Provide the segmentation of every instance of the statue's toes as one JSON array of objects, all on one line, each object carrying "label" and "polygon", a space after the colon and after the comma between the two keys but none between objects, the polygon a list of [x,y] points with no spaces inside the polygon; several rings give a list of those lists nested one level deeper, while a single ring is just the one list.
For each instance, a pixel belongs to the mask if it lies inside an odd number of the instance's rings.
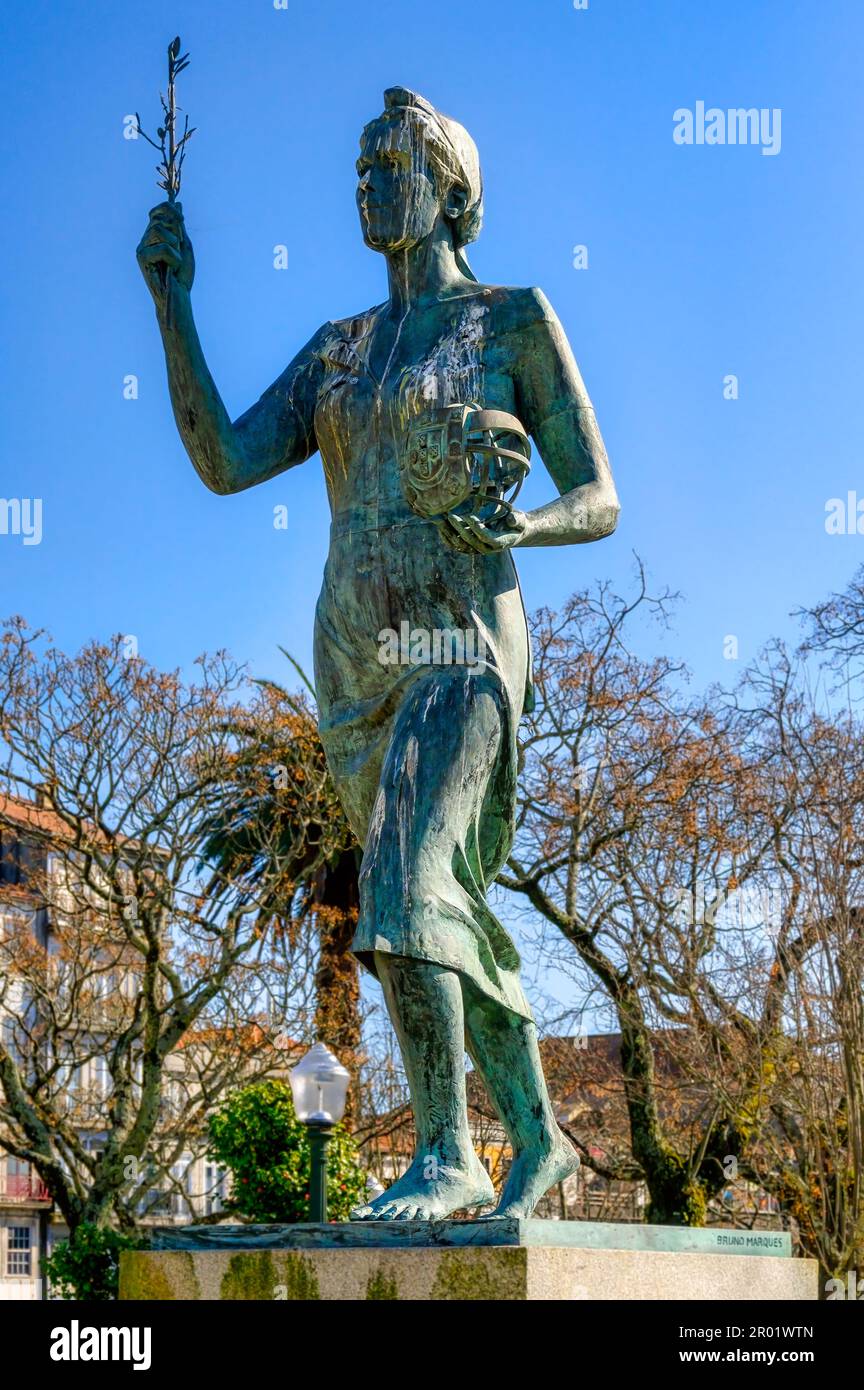
[{"label": "statue's toes", "polygon": [[397,1218],[400,1207],[398,1203],[394,1202],[389,1202],[375,1211],[375,1219],[389,1221]]}]

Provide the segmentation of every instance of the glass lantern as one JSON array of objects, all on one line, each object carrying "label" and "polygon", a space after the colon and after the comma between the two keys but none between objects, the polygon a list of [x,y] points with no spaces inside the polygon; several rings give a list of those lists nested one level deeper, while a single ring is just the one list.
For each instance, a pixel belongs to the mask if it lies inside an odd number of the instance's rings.
[{"label": "glass lantern", "polygon": [[298,1119],[307,1125],[334,1125],[344,1116],[350,1077],[349,1073],[340,1063],[337,1057],[322,1043],[318,1041],[289,1073],[295,1109]]}]

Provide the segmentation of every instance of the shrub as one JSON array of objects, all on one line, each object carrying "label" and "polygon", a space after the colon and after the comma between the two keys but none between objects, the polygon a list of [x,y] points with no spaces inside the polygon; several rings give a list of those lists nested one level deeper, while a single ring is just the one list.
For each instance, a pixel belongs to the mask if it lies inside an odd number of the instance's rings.
[{"label": "shrub", "polygon": [[[210,1157],[232,1173],[234,1187],[227,1208],[254,1221],[294,1223],[310,1220],[310,1149],[307,1128],[296,1118],[290,1088],[284,1083],[276,1080],[257,1083],[236,1092],[209,1119]],[[366,1180],[353,1140],[341,1124],[334,1127],[328,1150],[327,1202],[329,1219],[346,1220],[352,1206],[365,1200]]]},{"label": "shrub", "polygon": [[125,1235],[115,1230],[84,1223],[76,1228],[69,1240],[59,1243],[44,1263],[43,1275],[49,1280],[52,1296],[65,1300],[106,1301],[115,1300],[118,1295],[119,1271],[119,1255],[122,1250],[139,1249],[146,1242],[140,1237]]}]

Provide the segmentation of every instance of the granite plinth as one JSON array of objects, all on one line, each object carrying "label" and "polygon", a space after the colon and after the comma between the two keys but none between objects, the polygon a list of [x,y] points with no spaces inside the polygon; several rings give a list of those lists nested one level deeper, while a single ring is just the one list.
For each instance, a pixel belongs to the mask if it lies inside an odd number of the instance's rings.
[{"label": "granite plinth", "polygon": [[[818,1298],[818,1269],[816,1261],[790,1258],[789,1238],[780,1233],[704,1230],[607,1223],[532,1221],[409,1223],[386,1222],[260,1227],[163,1228],[154,1232],[153,1249],[121,1253],[120,1294],[121,1300],[292,1301],[347,1301],[764,1300],[809,1301]],[[777,1245],[722,1243],[718,1238],[770,1237]]]}]

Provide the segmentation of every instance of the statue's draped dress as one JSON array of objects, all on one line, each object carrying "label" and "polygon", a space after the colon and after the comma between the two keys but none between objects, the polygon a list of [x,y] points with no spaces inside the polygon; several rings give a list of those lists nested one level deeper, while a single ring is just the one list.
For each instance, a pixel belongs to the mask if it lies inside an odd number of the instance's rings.
[{"label": "statue's draped dress", "polygon": [[[373,376],[366,353],[380,309],[324,326],[308,346],[315,363],[314,436],[322,457],[333,514],[329,554],[316,610],[314,662],[321,738],[340,799],[363,851],[360,879],[360,913],[352,950],[374,974],[374,952],[385,952],[454,969],[489,996],[524,1017],[532,1017],[519,981],[519,954],[485,898],[512,845],[519,719],[530,694],[530,646],[523,604],[511,552],[461,554],[447,545],[433,523],[416,517],[404,499],[398,467],[409,423],[438,405],[473,402],[513,410],[512,385],[504,367],[514,356],[507,332],[492,331],[495,290],[450,299],[437,319],[441,333],[423,361]],[[382,634],[409,630],[467,632],[482,663],[444,664],[415,647],[411,665],[381,660]],[[497,383],[490,399],[486,378]]]}]

